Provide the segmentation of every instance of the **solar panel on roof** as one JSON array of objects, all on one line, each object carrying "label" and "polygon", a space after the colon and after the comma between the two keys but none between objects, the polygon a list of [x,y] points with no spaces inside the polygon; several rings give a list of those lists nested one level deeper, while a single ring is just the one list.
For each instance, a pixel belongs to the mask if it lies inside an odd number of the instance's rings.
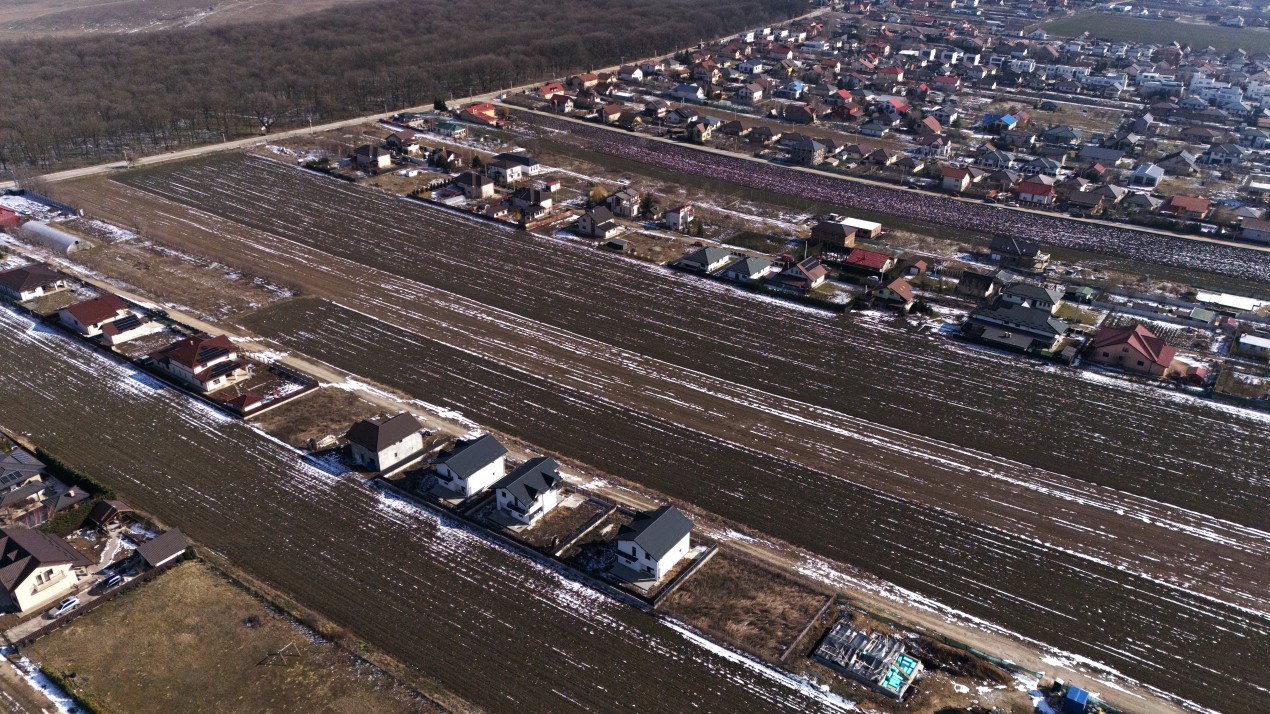
[{"label": "solar panel on roof", "polygon": [[219,357],[229,353],[229,349],[218,346],[204,346],[199,348],[198,358],[198,362],[203,363]]},{"label": "solar panel on roof", "polygon": [[135,315],[129,315],[115,321],[113,324],[116,330],[123,332],[139,327],[141,324],[140,318]]}]

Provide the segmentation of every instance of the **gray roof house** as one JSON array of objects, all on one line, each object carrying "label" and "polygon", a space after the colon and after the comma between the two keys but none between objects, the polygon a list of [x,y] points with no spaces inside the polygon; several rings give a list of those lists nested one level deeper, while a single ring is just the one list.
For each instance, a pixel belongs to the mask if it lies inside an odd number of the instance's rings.
[{"label": "gray roof house", "polygon": [[557,462],[548,457],[536,457],[526,462],[492,486],[497,493],[497,507],[508,515],[527,524],[532,523],[555,507],[559,501],[559,491],[563,483]]},{"label": "gray roof house", "polygon": [[389,469],[421,451],[423,447],[422,435],[423,427],[411,413],[404,412],[384,421],[364,420],[355,423],[346,434],[353,457],[360,464],[371,470]]},{"label": "gray roof house", "polygon": [[436,465],[438,476],[448,481],[447,488],[457,491],[465,497],[469,497],[492,485],[504,476],[504,459],[508,450],[491,435],[485,434],[476,439],[456,441],[453,447],[440,453]]},{"label": "gray roof house", "polygon": [[703,247],[684,256],[679,262],[682,267],[703,272],[712,272],[725,264],[731,259],[732,255],[728,250],[716,247]]},{"label": "gray roof house", "polygon": [[620,575],[628,575],[627,570],[639,578],[651,577],[654,582],[664,577],[689,550],[689,539],[693,526],[691,521],[675,507],[667,505],[652,511],[640,512],[630,524],[622,527],[617,536],[618,561],[614,569]]},{"label": "gray roof house", "polygon": [[34,478],[40,477],[44,472],[44,464],[30,454],[20,449],[15,448],[11,453],[0,453],[0,490],[18,487]]},{"label": "gray roof house", "polygon": [[1152,163],[1144,163],[1135,168],[1130,176],[1129,181],[1129,186],[1152,188],[1156,187],[1164,177],[1165,173],[1163,168]]}]

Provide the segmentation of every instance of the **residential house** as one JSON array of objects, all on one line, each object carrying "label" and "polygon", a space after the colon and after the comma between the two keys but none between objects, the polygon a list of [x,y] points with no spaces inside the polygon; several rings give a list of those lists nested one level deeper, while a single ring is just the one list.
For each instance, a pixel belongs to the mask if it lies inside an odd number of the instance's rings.
[{"label": "residential house", "polygon": [[967,270],[960,277],[954,291],[956,295],[981,300],[991,297],[997,290],[997,282],[992,275],[979,273]]},{"label": "residential house", "polygon": [[1270,220],[1254,219],[1245,219],[1241,224],[1241,236],[1247,240],[1261,242],[1270,242]]},{"label": "residential house", "polygon": [[457,440],[451,448],[440,453],[436,462],[436,472],[441,484],[465,499],[481,492],[504,477],[506,448],[491,435],[486,434],[471,440]]},{"label": "residential house", "polygon": [[1232,352],[1238,355],[1264,361],[1270,359],[1270,338],[1254,334],[1244,333],[1239,336],[1232,346]]},{"label": "residential house", "polygon": [[991,345],[1022,351],[1052,350],[1067,331],[1067,324],[1053,315],[1053,308],[1048,308],[1017,297],[1009,298],[1003,293],[990,304],[975,309],[966,324],[967,334]]},{"label": "residential house", "polygon": [[764,97],[764,89],[762,85],[755,83],[750,83],[742,86],[737,92],[738,98],[745,103],[756,104],[762,101]]},{"label": "residential house", "polygon": [[1200,220],[1206,218],[1211,210],[1211,201],[1205,198],[1176,195],[1169,198],[1160,208],[1160,212],[1172,214],[1181,218],[1190,218]]},{"label": "residential house", "polygon": [[597,206],[590,209],[578,219],[578,229],[581,234],[589,237],[607,240],[622,233],[624,229],[614,221],[614,216],[610,209],[604,206]]},{"label": "residential house", "polygon": [[1134,211],[1142,211],[1153,212],[1159,209],[1163,204],[1163,199],[1152,196],[1144,192],[1131,192],[1123,201],[1123,205]]},{"label": "residential house", "polygon": [[420,149],[420,145],[415,131],[410,129],[404,129],[388,136],[386,140],[386,144],[389,149],[407,155],[413,156],[419,153]]},{"label": "residential house", "polygon": [[824,283],[827,278],[828,270],[815,258],[810,257],[797,261],[789,260],[784,262],[779,273],[774,276],[773,281],[783,287],[803,291],[814,289]]},{"label": "residential house", "polygon": [[1200,157],[1197,162],[1210,165],[1240,165],[1246,156],[1250,155],[1250,150],[1236,144],[1223,143],[1210,145]]},{"label": "residential house", "polygon": [[1021,182],[1017,188],[1019,200],[1024,203],[1049,206],[1053,204],[1056,198],[1055,181],[1050,175],[1035,175]]},{"label": "residential house", "polygon": [[695,143],[703,143],[712,138],[714,128],[713,124],[703,120],[693,122],[688,125],[687,132],[688,137]]},{"label": "residential house", "polygon": [[639,194],[630,189],[624,189],[606,197],[606,204],[614,216],[623,217],[635,217],[639,212],[641,200]]},{"label": "residential house", "polygon": [[698,84],[679,84],[670,91],[670,97],[678,101],[697,102],[705,101],[705,92]]},{"label": "residential house", "polygon": [[173,528],[138,546],[137,553],[145,564],[151,568],[157,568],[174,561],[183,556],[188,547],[188,541],[182,532],[177,528]]},{"label": "residential house", "polygon": [[732,254],[726,249],[715,247],[702,247],[685,255],[677,262],[681,267],[705,273],[711,273],[729,263],[732,259]]},{"label": "residential house", "polygon": [[507,162],[512,164],[521,166],[523,175],[528,176],[535,176],[542,172],[542,165],[538,161],[528,154],[519,152],[506,152],[495,155],[492,160],[496,162]]},{"label": "residential house", "polygon": [[1099,330],[1090,344],[1088,359],[1096,363],[1116,367],[1139,374],[1161,377],[1167,372],[1177,352],[1176,348],[1171,346],[1144,326],[1139,325],[1132,327],[1105,327]]},{"label": "residential house", "polygon": [[668,211],[663,215],[663,221],[666,228],[673,231],[684,233],[689,231],[695,219],[695,213],[692,205],[684,205]]},{"label": "residential house", "polygon": [[881,276],[893,269],[896,264],[896,258],[886,254],[855,247],[844,262],[847,269],[870,275]]},{"label": "residential house", "polygon": [[1155,188],[1163,178],[1165,174],[1164,168],[1152,163],[1143,163],[1136,167],[1129,177],[1129,185],[1134,187],[1151,188]]},{"label": "residential house", "polygon": [[990,245],[990,253],[991,259],[998,262],[1004,266],[1032,273],[1042,273],[1049,262],[1049,254],[1041,252],[1038,244],[1023,240],[1010,237],[1000,236],[993,239]]},{"label": "residential house", "polygon": [[1056,125],[1051,127],[1041,134],[1041,140],[1046,143],[1063,146],[1073,146],[1079,143],[1083,137],[1083,133],[1080,130],[1067,125]]},{"label": "residential house", "polygon": [[372,471],[387,470],[423,450],[423,427],[411,413],[404,412],[386,420],[362,420],[354,424],[346,434],[354,462]]},{"label": "residential house", "polygon": [[388,168],[392,165],[392,158],[390,152],[382,147],[366,144],[355,148],[353,158],[357,166],[378,170]]},{"label": "residential house", "polygon": [[462,118],[468,121],[479,124],[491,126],[498,126],[502,123],[498,118],[496,107],[491,103],[484,103],[469,106],[463,109],[461,113]]},{"label": "residential house", "polygon": [[468,199],[481,199],[493,197],[495,190],[495,182],[487,176],[479,174],[473,171],[465,171],[456,178],[455,183],[463,192]]},{"label": "residential house", "polygon": [[69,289],[70,283],[65,275],[52,270],[42,263],[31,265],[0,272],[0,294],[17,301],[24,301]]},{"label": "residential house", "polygon": [[549,457],[535,457],[518,467],[493,485],[496,496],[496,508],[506,516],[527,525],[531,525],[555,508],[560,501],[560,493],[563,482],[557,462]]},{"label": "residential house", "polygon": [[903,278],[896,278],[885,286],[874,292],[875,299],[897,306],[905,312],[912,308],[915,303],[915,297],[911,286],[908,281]]},{"label": "residential house", "polygon": [[128,304],[115,294],[107,293],[98,297],[58,309],[59,320],[63,325],[87,337],[92,337],[102,334],[102,328],[107,324],[133,315]]},{"label": "residential house", "polygon": [[1062,304],[1063,291],[1053,287],[1036,285],[1022,282],[1015,282],[1005,286],[1001,293],[1000,298],[1002,302],[1016,305],[1031,309],[1045,310],[1050,314],[1054,314]]},{"label": "residential house", "polygon": [[1199,171],[1196,165],[1197,157],[1189,152],[1185,151],[1178,151],[1167,155],[1155,163],[1165,170],[1167,174],[1177,176],[1190,176],[1194,175]]},{"label": "residential house", "polygon": [[104,530],[124,518],[127,513],[131,513],[133,509],[124,502],[117,500],[101,500],[95,505],[88,515],[88,520]]},{"label": "residential house", "polygon": [[519,164],[510,161],[499,159],[495,159],[488,162],[485,166],[486,173],[489,177],[502,184],[511,184],[524,178],[526,175],[525,167]]},{"label": "residential house", "polygon": [[791,158],[794,163],[803,165],[814,166],[823,162],[826,154],[825,144],[804,135],[791,149]]},{"label": "residential house", "polygon": [[0,529],[0,585],[3,589],[3,604],[14,611],[27,612],[56,601],[76,590],[79,581],[74,569],[93,566],[95,561],[82,554],[61,538],[35,530],[20,528]]},{"label": "residential house", "polygon": [[250,374],[251,364],[238,359],[238,350],[226,335],[211,337],[204,335],[197,335],[179,341],[149,356],[155,368],[194,390],[207,393],[245,379]]},{"label": "residential house", "polygon": [[616,540],[618,559],[615,569],[620,575],[623,568],[634,573],[637,578],[650,577],[655,583],[667,575],[690,550],[691,521],[676,508],[668,505],[638,514],[630,524],[621,527]]},{"label": "residential house", "polygon": [[726,266],[718,275],[725,279],[737,282],[752,283],[761,280],[773,272],[776,268],[771,261],[759,257],[745,256]]}]

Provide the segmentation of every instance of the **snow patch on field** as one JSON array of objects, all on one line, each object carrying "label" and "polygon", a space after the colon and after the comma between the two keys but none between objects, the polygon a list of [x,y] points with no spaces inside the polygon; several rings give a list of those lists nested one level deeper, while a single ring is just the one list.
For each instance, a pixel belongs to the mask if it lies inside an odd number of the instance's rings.
[{"label": "snow patch on field", "polygon": [[[38,666],[25,656],[21,656],[16,664],[8,660],[11,667],[34,689],[46,697],[60,713],[67,714],[77,707],[68,694],[50,680],[40,671]],[[16,648],[8,646],[0,650],[6,656],[16,653]]]}]

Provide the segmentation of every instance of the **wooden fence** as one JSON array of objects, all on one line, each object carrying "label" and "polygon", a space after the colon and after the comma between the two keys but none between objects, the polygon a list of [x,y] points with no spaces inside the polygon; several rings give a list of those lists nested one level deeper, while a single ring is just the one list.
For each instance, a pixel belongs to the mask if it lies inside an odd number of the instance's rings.
[{"label": "wooden fence", "polygon": [[51,633],[66,624],[92,611],[101,605],[114,599],[124,594],[192,557],[191,550],[187,548],[186,553],[182,556],[157,568],[153,568],[142,573],[131,580],[108,591],[104,594],[68,613],[54,620],[48,624],[22,637],[12,643],[20,647],[28,645]]}]

